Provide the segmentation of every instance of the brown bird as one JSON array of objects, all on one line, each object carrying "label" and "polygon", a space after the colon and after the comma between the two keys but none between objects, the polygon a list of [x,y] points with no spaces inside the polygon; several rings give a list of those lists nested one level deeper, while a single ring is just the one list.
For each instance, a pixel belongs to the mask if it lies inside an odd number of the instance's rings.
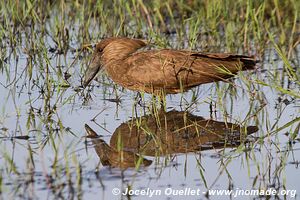
[{"label": "brown bird", "polygon": [[239,55],[220,53],[203,53],[184,50],[177,50],[167,49],[157,50],[137,51],[146,45],[146,41],[142,40],[126,38],[106,38],[96,45],[91,62],[86,71],[83,86],[87,86],[100,70],[103,67],[114,82],[124,87],[132,90],[143,91],[147,93],[161,94],[162,91],[165,94],[172,94],[182,92],[201,84],[224,80],[233,76],[239,71],[244,70],[254,69],[256,62],[254,57]]}]

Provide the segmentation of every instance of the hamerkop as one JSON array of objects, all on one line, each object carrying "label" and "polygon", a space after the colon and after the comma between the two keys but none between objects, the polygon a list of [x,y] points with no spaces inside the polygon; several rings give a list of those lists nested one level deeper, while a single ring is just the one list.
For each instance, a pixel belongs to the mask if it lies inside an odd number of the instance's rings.
[{"label": "hamerkop", "polygon": [[233,76],[239,71],[253,69],[256,63],[255,58],[248,56],[220,53],[203,53],[184,50],[177,50],[167,49],[155,50],[137,51],[146,45],[146,41],[142,40],[126,38],[106,38],[96,45],[91,62],[87,69],[83,83],[84,87],[88,85],[102,67],[103,67],[114,82],[124,87],[132,90],[143,91],[147,93],[161,94],[162,90],[166,94],[172,94],[181,92],[202,84],[224,80]]}]

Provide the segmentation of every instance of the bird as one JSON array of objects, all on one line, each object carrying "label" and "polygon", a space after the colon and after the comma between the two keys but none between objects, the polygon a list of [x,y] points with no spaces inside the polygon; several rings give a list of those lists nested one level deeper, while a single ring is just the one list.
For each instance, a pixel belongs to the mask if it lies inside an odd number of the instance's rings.
[{"label": "bird", "polygon": [[87,87],[101,69],[104,68],[109,77],[116,83],[131,90],[159,95],[160,94],[174,94],[187,91],[192,88],[203,84],[220,81],[225,81],[236,74],[240,71],[256,69],[255,68],[257,62],[253,56],[238,55],[225,53],[204,53],[187,50],[165,49],[141,50],[141,48],[146,47],[148,43],[144,40],[124,37],[111,37],[102,40],[97,44],[93,53],[92,58],[85,72],[83,83],[83,87]]}]

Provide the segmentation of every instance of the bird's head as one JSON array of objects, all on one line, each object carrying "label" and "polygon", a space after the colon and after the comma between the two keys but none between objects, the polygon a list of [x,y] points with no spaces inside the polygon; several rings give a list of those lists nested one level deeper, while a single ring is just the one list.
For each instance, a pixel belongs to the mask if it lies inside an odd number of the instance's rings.
[{"label": "bird's head", "polygon": [[146,42],[143,40],[125,38],[111,37],[113,38],[108,38],[103,40],[97,44],[93,53],[91,61],[87,68],[86,72],[85,73],[83,85],[85,87],[90,83],[100,70],[103,67],[107,66],[111,62],[124,59],[136,51],[140,48],[144,46],[146,46]]}]

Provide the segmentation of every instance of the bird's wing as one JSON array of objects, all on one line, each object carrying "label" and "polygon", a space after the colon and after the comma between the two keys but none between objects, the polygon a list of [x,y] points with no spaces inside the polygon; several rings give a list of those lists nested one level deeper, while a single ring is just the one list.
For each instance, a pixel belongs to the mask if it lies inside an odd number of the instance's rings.
[{"label": "bird's wing", "polygon": [[186,87],[190,87],[205,83],[222,80],[230,77],[242,68],[243,63],[240,61],[243,57],[245,59],[249,57],[227,54],[205,54],[187,51],[167,50],[155,50],[151,51],[147,51],[133,54],[124,61],[128,64],[128,70],[126,74],[129,80],[135,80],[135,84],[143,85],[146,86],[172,88],[178,88],[182,86]]},{"label": "bird's wing", "polygon": [[175,51],[171,54],[165,50],[154,51],[150,51],[137,53],[127,58],[125,62],[129,65],[128,70],[126,75],[129,80],[135,80],[135,84],[142,85],[146,87],[155,87],[162,88],[167,86],[170,87],[178,87],[178,81],[176,80],[176,76],[178,63],[177,58],[179,57],[181,58],[186,57],[184,53],[182,53]]}]

